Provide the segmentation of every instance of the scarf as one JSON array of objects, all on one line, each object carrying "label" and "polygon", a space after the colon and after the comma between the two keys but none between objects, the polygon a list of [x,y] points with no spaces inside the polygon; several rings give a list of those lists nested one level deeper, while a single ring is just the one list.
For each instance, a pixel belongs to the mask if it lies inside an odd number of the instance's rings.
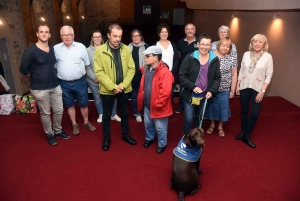
[{"label": "scarf", "polygon": [[133,48],[133,46],[135,47],[139,47],[139,53],[138,51],[139,59],[139,67],[144,66],[145,60],[144,62],[144,57],[143,53],[145,50],[145,44],[147,44],[143,41],[142,41],[138,44],[131,43],[128,45],[132,52]]},{"label": "scarf", "polygon": [[249,68],[249,73],[252,73],[254,70],[258,60],[260,59],[264,52],[262,49],[261,51],[256,58],[255,55],[254,51],[252,51],[250,52],[251,62]]}]

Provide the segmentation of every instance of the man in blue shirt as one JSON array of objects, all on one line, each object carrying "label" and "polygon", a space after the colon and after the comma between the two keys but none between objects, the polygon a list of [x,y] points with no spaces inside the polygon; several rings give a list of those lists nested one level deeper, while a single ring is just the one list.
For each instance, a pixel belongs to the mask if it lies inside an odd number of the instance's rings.
[{"label": "man in blue shirt", "polygon": [[84,127],[91,131],[95,131],[96,129],[88,120],[88,92],[85,74],[86,74],[85,66],[90,65],[88,54],[85,46],[82,44],[74,41],[74,32],[72,26],[63,26],[60,31],[62,42],[54,46],[56,62],[55,66],[57,70],[57,76],[63,92],[63,102],[64,106],[67,110],[72,123],[73,130],[73,134],[77,136],[80,132],[80,129],[76,121],[76,114],[74,105],[75,99],[77,102],[77,104],[80,108],[81,113],[84,120]]}]

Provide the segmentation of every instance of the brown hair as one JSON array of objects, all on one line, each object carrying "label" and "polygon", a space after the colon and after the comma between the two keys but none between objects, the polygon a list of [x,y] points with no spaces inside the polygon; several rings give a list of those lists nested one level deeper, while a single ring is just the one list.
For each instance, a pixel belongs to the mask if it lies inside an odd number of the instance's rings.
[{"label": "brown hair", "polygon": [[171,34],[169,25],[165,23],[162,23],[158,25],[157,28],[157,34],[158,38],[160,38],[159,35],[163,28],[167,28],[166,29],[168,33],[168,38],[169,38]]},{"label": "brown hair", "polygon": [[145,41],[144,40],[142,33],[139,29],[134,29],[131,33],[131,37],[133,37],[133,33],[136,32],[138,32],[141,38],[141,41]]},{"label": "brown hair", "polygon": [[211,40],[212,43],[212,40],[209,34],[205,33],[202,33],[199,37],[198,43],[199,42],[203,39],[207,39]]},{"label": "brown hair", "polygon": [[[93,34],[96,33],[100,33],[102,37],[102,34],[100,31],[100,30],[97,29],[91,32],[91,38],[90,45],[94,46],[94,43],[92,39],[93,38]],[[101,43],[101,45],[105,43],[104,42],[103,38],[102,38]]]},{"label": "brown hair", "polygon": [[118,24],[116,23],[112,23],[114,24],[109,25],[108,29],[108,33],[111,34],[112,29],[116,29],[121,30],[123,31],[122,27]]},{"label": "brown hair", "polygon": [[39,27],[43,26],[47,26],[49,29],[49,34],[51,32],[50,29],[49,25],[45,23],[41,23],[37,25],[36,28],[36,32],[38,32]]}]

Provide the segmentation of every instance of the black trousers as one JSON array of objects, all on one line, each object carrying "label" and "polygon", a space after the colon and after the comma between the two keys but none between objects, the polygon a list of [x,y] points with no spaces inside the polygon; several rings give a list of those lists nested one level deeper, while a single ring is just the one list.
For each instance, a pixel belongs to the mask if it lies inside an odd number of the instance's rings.
[{"label": "black trousers", "polygon": [[[261,108],[262,102],[257,103],[255,100],[256,96],[257,96],[258,92],[253,89],[249,88],[241,90],[240,91],[241,111],[241,118],[242,132],[244,132],[244,134],[249,136],[253,129],[257,121],[258,116]],[[250,103],[251,103],[252,108],[251,106],[250,116],[249,117]]]},{"label": "black trousers", "polygon": [[110,125],[112,110],[115,98],[117,99],[117,104],[120,111],[121,122],[121,126],[122,136],[128,136],[129,134],[129,130],[128,111],[128,94],[126,93],[119,93],[115,95],[105,95],[101,94],[102,103],[103,111],[102,123],[102,127],[104,138],[105,139],[110,139],[111,129]]}]

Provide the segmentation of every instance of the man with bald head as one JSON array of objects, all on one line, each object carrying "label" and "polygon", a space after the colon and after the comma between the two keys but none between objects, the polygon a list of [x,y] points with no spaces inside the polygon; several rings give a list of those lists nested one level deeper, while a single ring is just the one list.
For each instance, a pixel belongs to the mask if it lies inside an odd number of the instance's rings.
[{"label": "man with bald head", "polygon": [[57,76],[63,92],[63,104],[66,109],[67,107],[68,114],[72,123],[73,133],[74,135],[78,135],[80,133],[80,129],[76,121],[76,114],[74,104],[75,106],[75,99],[80,109],[84,122],[84,127],[91,131],[95,131],[96,129],[88,120],[88,92],[85,74],[86,74],[86,66],[90,65],[88,54],[85,46],[82,44],[74,41],[74,29],[70,26],[63,26],[60,31],[62,42],[54,46],[56,61],[55,66],[57,70]]}]

